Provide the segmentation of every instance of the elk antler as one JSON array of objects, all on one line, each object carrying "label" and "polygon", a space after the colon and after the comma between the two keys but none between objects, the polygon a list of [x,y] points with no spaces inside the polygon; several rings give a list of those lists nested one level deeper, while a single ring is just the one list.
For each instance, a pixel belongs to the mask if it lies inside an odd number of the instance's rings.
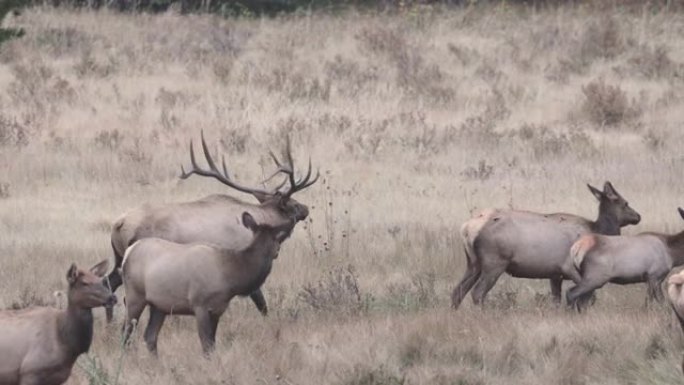
[{"label": "elk antler", "polygon": [[[190,157],[192,169],[186,173],[182,164],[181,165],[181,179],[186,179],[192,175],[195,174],[200,176],[211,177],[226,185],[239,191],[251,194],[258,194],[273,195],[276,190],[272,191],[268,191],[256,188],[245,187],[232,180],[227,170],[225,161],[225,157],[222,157],[222,166],[223,172],[220,172],[211,156],[202,131],[201,134],[201,141],[202,147],[209,169],[203,169],[198,166],[195,158],[193,142],[190,140]],[[278,188],[282,187],[283,183]]]},{"label": "elk antler", "polygon": [[312,180],[311,178],[312,170],[311,158],[309,158],[307,174],[298,180],[295,179],[294,163],[291,150],[291,142],[288,135],[286,142],[286,149],[285,153],[286,163],[280,162],[272,151],[268,152],[278,168],[267,180],[268,180],[280,173],[286,174],[290,183],[290,188],[282,192],[282,195],[287,198],[296,192],[304,189],[314,184],[318,179],[320,175],[318,169],[315,176]]}]

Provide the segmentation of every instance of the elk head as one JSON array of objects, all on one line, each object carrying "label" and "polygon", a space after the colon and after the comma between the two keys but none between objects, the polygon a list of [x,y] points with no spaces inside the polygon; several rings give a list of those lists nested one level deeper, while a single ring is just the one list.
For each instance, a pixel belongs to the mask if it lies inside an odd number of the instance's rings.
[{"label": "elk head", "polygon": [[66,276],[69,284],[68,297],[69,302],[84,308],[93,308],[107,305],[112,307],[116,302],[116,298],[105,284],[102,277],[106,274],[108,266],[108,260],[105,260],[93,266],[89,271],[79,269],[76,264],[72,264],[68,271]]},{"label": "elk head", "polygon": [[589,189],[599,202],[599,211],[608,213],[615,218],[616,218],[620,226],[635,225],[639,223],[641,218],[639,214],[634,209],[630,207],[628,202],[620,195],[609,181],[606,181],[604,185],[603,191],[597,189],[591,185],[587,185]]},{"label": "elk head", "polygon": [[281,161],[270,151],[270,155],[277,167],[276,171],[268,178],[263,181],[265,182],[280,174],[288,176],[279,186],[272,190],[268,190],[243,186],[232,179],[228,172],[225,161],[225,157],[222,158],[222,171],[218,168],[209,151],[202,131],[201,138],[203,152],[209,168],[203,169],[197,165],[192,140],[190,144],[191,171],[186,172],[182,165],[180,178],[185,179],[194,174],[207,177],[211,177],[236,190],[253,195],[263,207],[271,207],[284,217],[293,219],[295,223],[307,218],[309,211],[307,206],[298,202],[292,198],[293,194],[314,184],[319,179],[319,171],[312,179],[312,172],[311,159],[309,159],[308,168],[304,176],[298,179],[295,176],[294,163],[291,151],[291,146],[289,138],[287,139],[285,155],[285,162]]}]

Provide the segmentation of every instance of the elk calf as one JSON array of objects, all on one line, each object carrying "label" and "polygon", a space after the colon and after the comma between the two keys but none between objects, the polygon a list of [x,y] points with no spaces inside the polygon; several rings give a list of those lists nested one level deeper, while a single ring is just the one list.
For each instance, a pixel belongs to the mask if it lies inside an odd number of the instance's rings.
[{"label": "elk calf", "polygon": [[282,233],[290,230],[295,219],[280,219],[270,223],[257,224],[249,213],[243,212],[242,224],[254,233],[251,243],[244,249],[238,251],[201,244],[180,244],[157,238],[146,238],[138,241],[128,248],[125,254],[122,268],[123,282],[126,297],[125,301],[127,314],[124,335],[126,341],[130,336],[134,320],[138,320],[145,307],[150,306],[150,319],[143,336],[149,350],[156,355],[158,334],[167,314],[195,315],[201,345],[206,354],[213,350],[218,322],[233,297],[237,295],[248,295],[261,286],[270,272],[273,260],[277,257]]},{"label": "elk calf", "polygon": [[88,351],[92,340],[93,330],[93,317],[91,308],[112,304],[117,300],[109,289],[103,284],[102,279],[107,270],[108,262],[103,260],[88,271],[83,271],[72,265],[66,274],[69,285],[67,296],[68,304],[66,310],[61,311],[53,308],[38,307],[14,311],[0,311],[0,384],[33,385],[56,385],[65,383],[69,377],[73,366],[79,355]]},{"label": "elk calf", "polygon": [[[609,236],[594,234],[588,234],[581,237],[573,244],[570,254],[576,268],[580,274],[581,278],[577,285],[569,290],[567,294],[568,305],[581,307],[577,300],[580,296],[599,288],[609,282],[619,284],[628,284],[644,282],[648,282],[648,300],[656,299],[660,302],[663,298],[661,284],[672,268],[684,264],[684,231],[671,235],[649,232],[631,236]],[[679,208],[679,214],[684,220],[684,210]]]}]

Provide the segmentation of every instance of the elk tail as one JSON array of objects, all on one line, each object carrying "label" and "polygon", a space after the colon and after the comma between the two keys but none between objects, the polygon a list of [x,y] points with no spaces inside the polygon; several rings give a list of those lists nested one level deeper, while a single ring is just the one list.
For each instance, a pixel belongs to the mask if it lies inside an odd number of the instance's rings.
[{"label": "elk tail", "polygon": [[124,225],[124,219],[123,217],[114,222],[111,238],[111,243],[112,249],[115,259],[114,267],[107,277],[110,287],[113,293],[122,283],[122,279],[120,273],[120,269],[123,262],[123,250],[119,250],[117,245],[121,245],[122,237],[121,233]]},{"label": "elk tail", "polygon": [[473,262],[471,258],[477,258],[474,246],[475,245],[475,241],[483,228],[496,213],[496,209],[485,209],[477,215],[465,222],[460,229],[460,233],[465,249],[467,258],[469,263]]},{"label": "elk tail", "polygon": [[464,247],[465,254],[467,261],[467,267],[462,279],[452,293],[452,308],[458,309],[463,299],[480,277],[481,273],[481,261],[475,249],[475,242],[479,233],[488,220],[493,214],[495,210],[488,210],[467,221],[461,226],[460,233]]}]

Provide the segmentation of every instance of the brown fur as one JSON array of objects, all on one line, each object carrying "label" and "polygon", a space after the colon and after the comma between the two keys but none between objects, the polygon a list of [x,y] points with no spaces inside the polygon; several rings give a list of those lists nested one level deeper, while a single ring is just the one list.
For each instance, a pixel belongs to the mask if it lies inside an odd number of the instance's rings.
[{"label": "brown fur", "polygon": [[73,366],[79,355],[88,351],[92,340],[93,324],[92,308],[114,302],[115,298],[108,288],[104,285],[101,278],[107,271],[107,260],[92,267],[91,272],[77,269],[73,264],[67,274],[69,285],[67,310],[61,310],[43,307],[38,307],[14,311],[0,311],[0,385],[56,385],[65,383],[70,375]]},{"label": "brown fur", "polygon": [[[146,205],[122,215],[114,224],[111,236],[111,242],[115,258],[115,267],[108,277],[113,292],[123,283],[119,273],[126,248],[138,240],[150,237],[159,238],[178,243],[211,243],[223,248],[238,249],[246,246],[251,241],[251,234],[241,225],[239,216],[244,212],[248,212],[260,223],[275,223],[285,220],[295,219],[292,225],[279,236],[278,241],[282,242],[290,236],[296,222],[306,219],[309,213],[307,205],[301,204],[292,198],[293,194],[314,184],[318,178],[318,173],[311,180],[311,164],[310,160],[307,174],[296,181],[289,139],[287,142],[286,155],[287,162],[281,162],[271,153],[278,168],[274,175],[286,174],[290,183],[289,189],[277,189],[269,191],[241,186],[229,177],[224,163],[223,172],[219,171],[210,155],[202,134],[202,148],[210,169],[202,169],[197,165],[191,141],[190,148],[192,168],[188,173],[182,168],[181,178],[185,179],[193,175],[211,177],[236,190],[250,194],[256,198],[259,204],[248,203],[227,195],[215,194],[196,201],[155,206]],[[253,293],[247,293],[262,314],[267,315],[267,306],[261,290],[257,287]],[[113,309],[107,308],[107,321],[113,319]]]},{"label": "brown fur", "polygon": [[452,307],[457,310],[466,294],[472,289],[473,302],[480,305],[503,272],[516,277],[538,279],[543,278],[550,279],[553,299],[560,303],[563,279],[579,280],[579,276],[568,257],[572,243],[583,234],[594,232],[609,234],[619,234],[621,226],[639,223],[640,217],[615,190],[610,182],[605,182],[603,192],[589,185],[589,189],[599,202],[599,216],[595,222],[575,215],[562,213],[542,214],[519,210],[487,209],[480,214],[469,220],[461,227],[461,236],[466,251],[467,267],[462,279],[452,293]]},{"label": "brown fur", "polygon": [[243,212],[242,219],[244,226],[255,234],[248,246],[240,250],[228,249],[202,244],[180,244],[156,238],[146,238],[135,243],[126,252],[123,265],[123,274],[126,297],[126,317],[125,339],[129,338],[134,322],[138,320],[143,310],[149,305],[151,317],[144,335],[149,351],[157,353],[157,336],[167,314],[193,315],[197,318],[198,331],[203,350],[208,354],[213,348],[218,322],[233,296],[250,294],[262,284],[270,272],[272,263],[278,253],[280,244],[278,237],[292,226],[292,221],[285,220],[275,223],[268,222],[258,225],[248,212]]},{"label": "brown fur", "polygon": [[[631,236],[610,236],[594,234],[582,237],[573,244],[572,253],[580,278],[576,286],[570,289],[567,294],[568,304],[582,308],[583,301],[577,301],[580,297],[601,287],[609,282],[623,285],[644,282],[648,284],[647,301],[654,300],[660,301],[664,300],[661,286],[663,281],[673,268],[684,264],[684,231],[673,235],[651,232],[646,232]],[[684,211],[679,209],[680,214],[684,220]],[[678,278],[672,277],[669,282],[675,282]]]},{"label": "brown fur", "polygon": [[588,252],[597,244],[597,237],[593,234],[587,234],[580,237],[573,245],[570,252],[574,264],[577,269],[579,269],[586,254]]}]

